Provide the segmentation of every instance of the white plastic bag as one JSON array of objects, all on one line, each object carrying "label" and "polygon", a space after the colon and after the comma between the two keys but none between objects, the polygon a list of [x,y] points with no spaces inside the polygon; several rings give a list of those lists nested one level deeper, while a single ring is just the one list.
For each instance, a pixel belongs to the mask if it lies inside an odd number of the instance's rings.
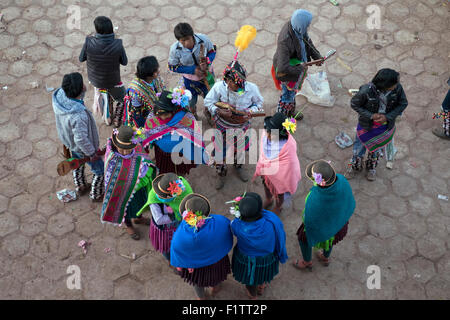
[{"label": "white plastic bag", "polygon": [[320,72],[312,74],[308,74],[303,84],[301,91],[296,94],[304,95],[310,103],[328,107],[332,107],[335,102],[335,97],[332,96],[326,72],[321,70]]}]

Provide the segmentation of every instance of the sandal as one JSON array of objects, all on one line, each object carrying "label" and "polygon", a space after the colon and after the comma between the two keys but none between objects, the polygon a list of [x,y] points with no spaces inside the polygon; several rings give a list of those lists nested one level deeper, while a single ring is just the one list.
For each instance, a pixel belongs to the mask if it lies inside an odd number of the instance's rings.
[{"label": "sandal", "polygon": [[263,295],[265,287],[266,287],[266,284],[261,284],[263,285],[258,285],[257,288],[257,294],[259,295]]},{"label": "sandal", "polygon": [[311,272],[312,270],[312,262],[306,262],[303,260],[295,260],[295,263],[294,261],[293,265],[296,269],[303,270],[307,270]]},{"label": "sandal", "polygon": [[257,296],[253,296],[247,288],[245,288],[248,296],[250,300],[257,300]]},{"label": "sandal", "polygon": [[319,260],[323,265],[327,267],[328,265],[329,267],[329,259],[324,256],[322,252],[318,251],[316,255]]},{"label": "sandal", "polygon": [[211,296],[214,296],[218,294],[218,292],[222,291],[221,290],[221,286],[219,285],[216,286],[211,289]]},{"label": "sandal", "polygon": [[127,227],[127,232],[133,240],[138,240],[140,239],[140,235],[132,228],[131,227],[131,232],[129,227],[128,229]]}]

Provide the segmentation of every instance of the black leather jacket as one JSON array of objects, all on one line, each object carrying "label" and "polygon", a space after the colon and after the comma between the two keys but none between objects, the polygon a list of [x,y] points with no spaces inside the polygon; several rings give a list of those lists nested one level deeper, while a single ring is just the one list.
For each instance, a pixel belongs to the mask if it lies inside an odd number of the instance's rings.
[{"label": "black leather jacket", "polygon": [[120,74],[120,64],[127,65],[128,61],[122,42],[122,40],[114,38],[114,34],[106,35],[100,35],[98,34],[94,37],[88,36],[80,54],[79,61],[82,62],[87,60],[87,69],[89,81],[97,88],[103,88],[107,89],[112,88],[121,81]]},{"label": "black leather jacket", "polygon": [[[367,84],[360,87],[359,91],[351,100],[351,106],[359,115],[359,123],[364,129],[368,130],[372,128],[373,124],[372,115],[378,112],[380,104],[379,103],[379,97],[374,85]],[[395,126],[396,117],[400,115],[404,111],[408,104],[406,96],[402,86],[398,83],[397,87],[387,96],[386,116],[389,130]]]}]

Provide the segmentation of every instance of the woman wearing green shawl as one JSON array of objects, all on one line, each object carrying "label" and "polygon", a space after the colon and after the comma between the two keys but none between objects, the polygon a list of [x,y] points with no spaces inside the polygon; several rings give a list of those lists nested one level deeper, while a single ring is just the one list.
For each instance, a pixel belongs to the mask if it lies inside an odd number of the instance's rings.
[{"label": "woman wearing green shawl", "polygon": [[193,193],[192,189],[188,182],[183,177],[178,176],[174,173],[167,173],[157,176],[152,183],[152,190],[149,192],[147,202],[143,208],[138,212],[138,216],[149,207],[152,215],[152,220],[150,226],[149,236],[155,250],[161,252],[166,259],[170,261],[170,246],[173,235],[182,220],[179,210],[180,203],[187,195]]}]

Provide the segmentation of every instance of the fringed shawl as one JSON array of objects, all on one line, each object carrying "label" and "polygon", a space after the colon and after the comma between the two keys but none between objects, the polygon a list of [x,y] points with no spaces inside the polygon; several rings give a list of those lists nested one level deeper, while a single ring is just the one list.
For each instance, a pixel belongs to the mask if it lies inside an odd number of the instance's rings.
[{"label": "fringed shawl", "polygon": [[131,201],[136,191],[141,187],[151,188],[151,182],[154,176],[156,169],[150,160],[147,154],[142,152],[142,148],[138,145],[131,156],[121,156],[112,151],[112,141],[110,137],[107,142],[107,146],[105,156],[105,192],[101,215],[101,221],[116,224],[121,224],[125,217],[127,207]]}]

